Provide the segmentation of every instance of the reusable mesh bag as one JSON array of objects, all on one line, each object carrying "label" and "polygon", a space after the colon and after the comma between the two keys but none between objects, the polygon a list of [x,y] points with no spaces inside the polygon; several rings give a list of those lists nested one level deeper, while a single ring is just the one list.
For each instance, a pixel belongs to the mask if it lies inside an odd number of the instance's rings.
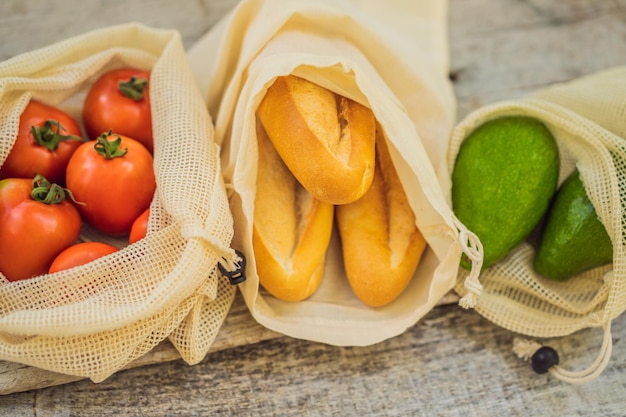
[{"label": "reusable mesh bag", "polygon": [[[447,2],[397,0],[392,2],[326,1],[278,1],[250,0],[241,3],[188,51],[188,59],[216,123],[216,142],[222,146],[222,163],[235,221],[234,245],[248,257],[247,281],[239,286],[251,315],[265,327],[289,336],[336,345],[369,345],[400,334],[426,314],[454,285],[462,252],[474,253],[471,236],[452,214],[445,191],[449,182],[445,158],[447,140],[454,123],[454,97],[448,77],[448,53],[446,31]],[[417,224],[429,245],[410,284],[396,300],[382,308],[370,308],[358,300],[349,287],[342,264],[340,244],[335,232],[326,255],[325,272],[320,287],[310,298],[297,302],[282,301],[270,295],[259,285],[252,246],[252,230],[257,166],[256,111],[267,89],[276,77],[289,74],[297,75],[370,107],[385,132],[393,162],[417,218]],[[474,272],[480,270],[481,257],[477,254]]]},{"label": "reusable mesh bag", "polygon": [[[230,269],[239,260],[229,247],[233,232],[233,225],[219,164],[219,149],[213,141],[213,125],[187,63],[179,34],[175,31],[155,30],[135,23],[95,31],[13,58],[0,64],[0,161],[4,161],[11,148],[18,129],[19,116],[31,97],[66,110],[80,121],[80,110],[87,90],[100,75],[109,70],[127,66],[151,71],[150,86],[154,144],[154,165],[157,187],[151,206],[147,237],[131,245],[111,239],[121,250],[74,269],[21,281],[11,282],[0,276],[0,358],[66,374],[88,377],[97,382],[106,378],[168,337],[185,361],[192,364],[202,359],[213,341],[230,307],[235,291],[215,269],[219,262]],[[105,239],[85,226],[82,236],[84,240]]]},{"label": "reusable mesh bag", "polygon": [[[459,294],[473,297],[476,311],[491,321],[509,330],[532,337],[545,338],[564,336],[585,328],[601,328],[604,335],[598,358],[582,371],[570,371],[561,366],[550,367],[551,373],[562,380],[573,383],[584,383],[597,377],[609,362],[612,344],[610,323],[626,309],[626,259],[624,251],[625,236],[626,178],[626,68],[620,67],[594,74],[566,83],[555,85],[521,100],[501,102],[481,108],[467,116],[453,131],[448,156],[449,167],[451,172],[460,146],[470,132],[485,121],[507,115],[526,115],[542,120],[556,137],[561,159],[560,184],[576,167],[579,171],[587,193],[613,244],[613,264],[597,268],[581,274],[565,282],[557,282],[541,277],[532,270],[534,247],[526,241],[512,251],[505,259],[481,272],[480,284],[468,289],[463,282],[464,272],[460,273],[455,289]],[[526,358],[539,344],[518,339],[514,348],[519,355]]]}]

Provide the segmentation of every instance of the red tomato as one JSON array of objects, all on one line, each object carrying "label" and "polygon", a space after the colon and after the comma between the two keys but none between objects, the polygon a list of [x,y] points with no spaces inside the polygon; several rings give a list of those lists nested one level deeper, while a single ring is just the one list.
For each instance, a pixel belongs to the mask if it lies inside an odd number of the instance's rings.
[{"label": "red tomato", "polygon": [[90,139],[95,139],[102,134],[111,130],[119,134],[131,137],[142,143],[151,153],[153,149],[152,124],[149,91],[149,72],[135,69],[125,68],[108,72],[101,76],[91,87],[86,97],[83,108],[83,119],[86,131]]},{"label": "red tomato", "polygon": [[111,245],[100,242],[82,242],[70,246],[57,255],[50,267],[48,271],[49,274],[74,267],[86,264],[94,260],[117,251],[119,249]]},{"label": "red tomato", "polygon": [[21,115],[17,136],[13,146],[7,158],[0,169],[0,178],[25,178],[32,179],[35,175],[40,174],[53,183],[63,184],[67,162],[72,154],[83,142],[79,125],[70,115],[59,109],[31,99]]},{"label": "red tomato", "polygon": [[147,233],[147,227],[150,211],[148,207],[133,223],[130,231],[129,238],[129,245],[145,237]]},{"label": "red tomato", "polygon": [[56,184],[51,184],[39,176],[34,179],[11,178],[0,181],[0,270],[9,281],[25,279],[46,273],[51,263],[58,254],[77,240],[81,229],[81,219],[79,213],[73,204],[65,199],[65,190]]},{"label": "red tomato", "polygon": [[86,222],[99,231],[112,235],[121,235],[128,234],[135,219],[150,206],[156,187],[152,155],[141,143],[129,137],[104,132],[96,141],[86,142],[74,152],[68,164],[66,174],[66,183],[78,203],[77,207]]}]

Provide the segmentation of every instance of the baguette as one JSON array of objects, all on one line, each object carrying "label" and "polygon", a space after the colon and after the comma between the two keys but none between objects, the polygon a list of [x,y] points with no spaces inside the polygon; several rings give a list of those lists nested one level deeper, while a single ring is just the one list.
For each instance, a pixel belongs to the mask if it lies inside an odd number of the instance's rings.
[{"label": "baguette", "polygon": [[357,200],[366,192],[372,182],[375,160],[375,117],[370,109],[354,101],[347,99],[311,82],[295,76],[291,75],[277,78],[267,91],[258,109],[258,116],[274,146],[287,166],[299,181],[315,198],[333,204],[346,204]]},{"label": "baguette", "polygon": [[324,270],[325,257],[332,231],[334,214],[333,206],[316,199],[300,185],[279,157],[261,125],[257,122],[258,158],[257,187],[255,202],[253,228],[253,250],[260,284],[271,294],[277,298],[287,301],[300,301],[312,295],[320,284]]},{"label": "baguette", "polygon": [[336,207],[336,219],[342,244],[346,274],[350,285],[356,296],[367,305],[373,307],[381,307],[396,299],[404,290],[413,276],[426,246],[426,241],[416,226],[416,219],[394,167],[383,135],[378,131],[376,143],[376,168],[372,185],[366,194],[356,202]]}]

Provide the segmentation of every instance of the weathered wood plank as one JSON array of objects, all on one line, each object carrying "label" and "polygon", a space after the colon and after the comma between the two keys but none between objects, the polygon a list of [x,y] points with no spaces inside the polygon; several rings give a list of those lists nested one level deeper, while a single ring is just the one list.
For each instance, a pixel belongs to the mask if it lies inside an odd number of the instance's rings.
[{"label": "weathered wood plank", "polygon": [[[281,416],[354,415],[406,416],[410,415],[449,416],[622,416],[624,409],[623,393],[626,388],[623,345],[614,358],[615,366],[609,367],[600,379],[586,386],[570,386],[558,383],[549,376],[538,376],[511,352],[513,334],[488,322],[477,314],[449,304],[435,309],[421,322],[402,335],[373,346],[361,348],[341,348],[283,337],[212,353],[201,363],[192,367],[177,361],[123,371],[99,384],[83,381],[0,398],[8,415],[24,416],[61,415],[99,416],[128,415],[156,416],[195,415]],[[585,331],[571,337],[567,343],[557,343],[565,361],[588,363],[594,357],[600,338],[597,332]],[[615,339],[624,341],[626,322],[622,319],[616,323]]]},{"label": "weathered wood plank", "polygon": [[104,2],[97,0],[85,0],[78,2],[59,0],[47,2],[36,0],[3,0],[0,4],[0,38],[2,42],[0,49],[0,61],[33,49],[43,47],[55,42],[93,30],[128,22],[138,21],[147,25],[167,29],[177,29],[180,33],[186,47],[211,28],[219,18],[234,7],[238,0],[207,0],[189,1],[150,0],[132,1],[110,0]]},{"label": "weathered wood plank", "polygon": [[626,30],[624,6],[612,1],[583,0],[563,2],[549,1],[480,0],[476,1],[451,1],[450,20],[452,72],[455,77],[455,91],[458,102],[458,113],[461,118],[474,109],[496,101],[519,98],[548,85],[569,80],[607,68],[626,64]]}]

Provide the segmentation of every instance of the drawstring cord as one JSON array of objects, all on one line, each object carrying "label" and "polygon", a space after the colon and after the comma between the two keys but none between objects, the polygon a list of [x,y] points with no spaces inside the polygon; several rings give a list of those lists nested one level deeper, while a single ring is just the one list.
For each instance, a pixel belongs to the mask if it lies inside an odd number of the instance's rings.
[{"label": "drawstring cord", "polygon": [[245,269],[246,263],[245,256],[240,252],[224,245],[223,243],[210,234],[203,228],[194,227],[190,225],[182,226],[181,234],[184,238],[189,239],[193,238],[203,240],[209,243],[217,251],[221,258],[218,262],[218,267],[221,273],[230,280],[231,285],[236,285],[246,280]]},{"label": "drawstring cord", "polygon": [[[246,268],[246,259],[244,254],[238,250],[234,249],[221,247],[224,252],[222,252],[222,260],[218,262],[218,268],[223,275],[228,278],[231,285],[238,285],[246,280],[246,276],[245,272]],[[234,186],[230,183],[225,183],[224,185],[227,193],[227,198],[229,201],[234,191]]]},{"label": "drawstring cord", "polygon": [[[603,332],[603,339],[599,354],[591,365],[580,371],[568,371],[558,364],[558,355],[557,355],[555,364],[545,370],[561,381],[572,384],[583,384],[591,381],[598,377],[607,366],[611,356],[612,351],[611,320],[602,326]],[[541,349],[545,347],[534,341],[515,337],[513,344],[513,351],[519,358],[526,361],[531,360],[535,361],[537,352]]]},{"label": "drawstring cord", "polygon": [[459,232],[459,241],[463,252],[471,262],[471,269],[469,275],[465,278],[464,285],[468,292],[459,301],[460,306],[467,309],[475,307],[483,288],[479,280],[479,276],[482,268],[483,258],[483,248],[479,238],[472,232],[467,229],[458,219],[454,218],[454,222],[456,227]]}]

